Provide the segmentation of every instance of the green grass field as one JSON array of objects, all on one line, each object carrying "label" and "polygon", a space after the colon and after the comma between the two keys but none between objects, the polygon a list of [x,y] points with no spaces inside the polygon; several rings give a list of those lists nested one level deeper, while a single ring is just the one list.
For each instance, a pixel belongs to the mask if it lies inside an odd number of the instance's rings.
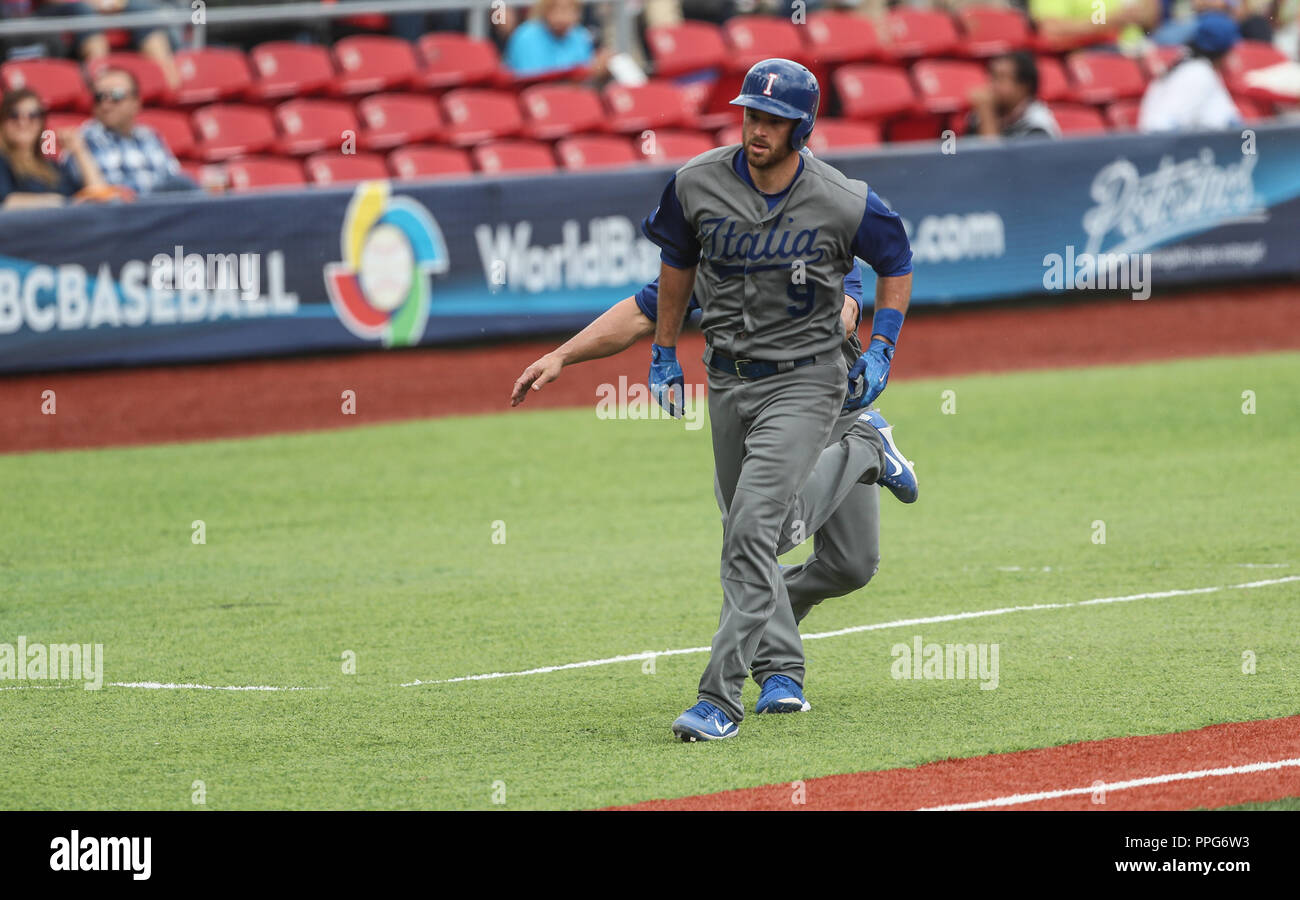
[{"label": "green grass field", "polygon": [[[637,661],[493,680],[404,687],[400,684],[708,644],[717,621],[720,528],[712,494],[709,434],[666,421],[599,421],[592,410],[524,411],[239,441],[0,457],[0,642],[102,642],[108,681],[299,687],[301,691],[11,689],[24,683],[0,681],[0,808],[193,808],[194,781],[204,782],[207,808],[492,808],[504,789],[506,808],[592,807],[1113,736],[1160,733],[1300,712],[1300,583],[902,627],[807,642],[809,715],[746,718],[738,740],[696,746],[673,742],[668,725],[692,701],[704,654],[659,657],[650,673]],[[926,615],[1251,582],[1300,574],[1295,502],[1300,495],[1300,353],[1122,367],[896,382],[881,399],[902,449],[918,463],[922,499],[909,508],[883,497],[882,569],[866,590],[822,604],[804,623],[806,633]],[[1000,644],[1000,687],[983,692],[974,681],[894,681],[889,647],[919,634],[927,641]],[[956,415],[941,413],[941,391],[955,391]],[[191,543],[193,521],[204,521],[207,544]],[[1243,651],[1256,654],[1257,673],[1242,674]],[[1255,392],[1257,413],[1242,414],[1244,390]],[[356,674],[343,674],[345,651],[355,653]],[[1105,522],[1105,544],[1093,543],[1096,520]]]}]

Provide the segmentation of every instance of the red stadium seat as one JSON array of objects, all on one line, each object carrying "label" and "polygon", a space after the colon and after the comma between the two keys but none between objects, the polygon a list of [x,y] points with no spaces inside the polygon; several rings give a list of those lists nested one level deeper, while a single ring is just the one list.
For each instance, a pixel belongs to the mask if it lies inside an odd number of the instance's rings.
[{"label": "red stadium seat", "polygon": [[960,39],[953,21],[947,14],[934,11],[906,8],[898,8],[887,14],[881,38],[881,49],[885,57],[894,60],[904,60],[947,55],[957,48]]},{"label": "red stadium seat", "polygon": [[472,174],[474,170],[467,152],[454,148],[439,146],[410,146],[391,151],[387,159],[388,166],[393,175],[402,180],[445,177],[458,177]]},{"label": "red stadium seat", "polygon": [[364,127],[361,137],[361,145],[367,149],[389,149],[436,138],[442,131],[442,117],[436,101],[430,96],[419,94],[388,93],[373,95],[362,99],[357,105],[358,117]]},{"label": "red stadium seat", "polygon": [[181,85],[174,98],[180,105],[193,105],[240,97],[252,85],[252,74],[244,53],[238,49],[220,48],[195,49],[176,52],[175,59],[181,80]]},{"label": "red stadium seat", "polygon": [[519,90],[529,85],[556,82],[584,82],[594,77],[591,67],[587,65],[580,65],[569,68],[550,70],[528,74],[517,74],[504,67],[498,81],[501,85]]},{"label": "red stadium seat", "polygon": [[743,73],[759,61],[775,57],[798,60],[805,55],[803,43],[799,36],[799,28],[786,17],[748,15],[737,15],[728,19],[722,27],[724,37],[729,49],[725,63],[731,71]]},{"label": "red stadium seat", "polygon": [[1050,54],[1059,54],[1082,48],[1098,45],[1112,45],[1116,43],[1119,35],[1119,29],[1111,28],[1068,36],[1047,37],[1041,33],[1035,33],[1033,39],[1033,48],[1041,53]]},{"label": "red stadium seat", "polygon": [[716,129],[732,123],[740,123],[743,118],[743,108],[731,105],[730,101],[737,96],[743,84],[745,72],[739,71],[726,71],[709,84],[705,101],[696,114],[696,126],[708,130]]},{"label": "red stadium seat", "polygon": [[659,77],[669,77],[690,72],[721,67],[726,62],[728,51],[719,27],[706,22],[688,20],[676,25],[653,27],[646,30],[645,37],[653,62],[655,74]]},{"label": "red stadium seat", "polygon": [[470,86],[494,82],[500,74],[501,66],[496,46],[490,41],[472,38],[464,34],[453,32],[434,32],[422,36],[416,45],[424,67],[416,78],[426,87],[437,89]]},{"label": "red stadium seat", "polygon": [[1066,98],[1071,96],[1071,87],[1064,69],[1059,60],[1053,57],[1039,56],[1036,61],[1039,75],[1039,99],[1049,102]]},{"label": "red stadium seat", "polygon": [[155,131],[169,148],[173,154],[179,158],[187,158],[193,155],[196,142],[189,114],[178,110],[160,109],[142,109],[137,117],[137,123]]},{"label": "red stadium seat", "polygon": [[1063,135],[1081,135],[1107,132],[1107,123],[1100,113],[1091,106],[1063,103],[1048,104]]},{"label": "red stadium seat", "polygon": [[962,33],[959,49],[964,55],[974,58],[987,58],[1030,46],[1033,40],[1028,21],[1020,11],[1004,7],[980,6],[966,6],[956,14]]},{"label": "red stadium seat", "polygon": [[390,175],[383,156],[368,153],[346,154],[331,151],[318,153],[308,157],[303,164],[310,182],[319,185],[325,185],[354,182],[373,179],[387,179]]},{"label": "red stadium seat", "polygon": [[831,78],[840,101],[842,115],[849,118],[878,120],[917,109],[917,102],[912,84],[903,70],[887,66],[869,65],[849,65],[837,69]]},{"label": "red stadium seat", "polygon": [[551,145],[546,142],[522,140],[505,140],[479,144],[472,149],[471,154],[475,167],[486,174],[555,171],[557,165]]},{"label": "red stadium seat", "polygon": [[70,60],[52,59],[33,59],[22,61],[9,61],[0,66],[0,81],[5,91],[27,88],[35,92],[47,110],[89,110],[91,105],[91,99],[80,66]]},{"label": "red stadium seat", "polygon": [[519,95],[519,104],[525,115],[524,132],[530,137],[541,140],[553,140],[572,134],[604,130],[606,115],[596,91],[581,85],[559,84],[539,84],[524,89]]},{"label": "red stadium seat", "polygon": [[509,92],[477,88],[452,90],[442,97],[442,107],[447,125],[445,133],[448,142],[457,146],[469,146],[486,140],[517,135],[523,127],[523,121],[515,95]]},{"label": "red stadium seat", "polygon": [[1149,79],[1155,79],[1168,70],[1186,52],[1183,46],[1169,46],[1151,45],[1140,59],[1143,68]]},{"label": "red stadium seat", "polygon": [[969,106],[969,95],[972,90],[987,83],[988,79],[984,65],[973,61],[945,60],[921,60],[912,67],[912,78],[917,87],[917,94],[923,108],[929,112],[942,114],[966,110]]},{"label": "red stadium seat", "polygon": [[574,171],[629,165],[640,162],[642,157],[628,138],[605,135],[576,135],[557,141],[556,150],[562,169]]},{"label": "red stadium seat", "polygon": [[275,108],[274,115],[280,137],[276,145],[277,151],[284,154],[301,156],[322,151],[341,152],[344,148],[344,141],[351,137],[354,150],[360,128],[352,107],[345,102],[321,99],[288,100]]},{"label": "red stadium seat", "polygon": [[736,124],[734,125],[729,125],[717,131],[716,136],[716,146],[728,146],[742,143],[742,125]]},{"label": "red stadium seat", "polygon": [[906,115],[892,120],[885,125],[885,132],[889,142],[927,141],[939,139],[948,124],[949,116],[923,112]]},{"label": "red stadium seat", "polygon": [[1274,115],[1269,103],[1246,96],[1236,96],[1233,100],[1244,121],[1248,123],[1269,119]]},{"label": "red stadium seat", "polygon": [[819,119],[816,124],[808,144],[814,154],[820,156],[828,153],[857,150],[878,146],[882,141],[881,131],[876,123],[836,119]]},{"label": "red stadium seat", "polygon": [[305,181],[301,163],[296,160],[292,160],[281,157],[256,157],[250,156],[231,160],[226,165],[227,180],[231,191],[246,191],[281,186],[303,185]]},{"label": "red stadium seat", "polygon": [[690,117],[696,118],[704,111],[713,92],[715,80],[700,78],[673,82],[681,94],[683,107]]},{"label": "red stadium seat", "polygon": [[1080,102],[1092,104],[1103,104],[1122,99],[1140,96],[1146,88],[1146,79],[1140,66],[1136,60],[1118,54],[1101,51],[1078,51],[1069,57],[1066,65],[1073,82],[1072,97]]},{"label": "red stadium seat", "polygon": [[638,86],[629,86],[611,82],[603,91],[604,104],[609,113],[608,128],[613,131],[628,133],[638,132],[651,128],[665,128],[692,122],[694,117],[679,87],[671,82],[662,80],[654,80]]},{"label": "red stadium seat", "polygon": [[1128,130],[1136,130],[1138,121],[1141,100],[1137,99],[1124,99],[1113,102],[1106,106],[1104,114],[1110,129],[1119,131]]},{"label": "red stadium seat", "polygon": [[250,52],[251,63],[257,77],[250,91],[250,96],[266,100],[321,93],[333,83],[335,74],[328,52],[321,46],[283,41],[272,41],[254,46]]},{"label": "red stadium seat", "polygon": [[87,62],[88,73],[92,76],[106,68],[122,69],[133,75],[138,85],[141,102],[148,104],[169,96],[170,92],[161,68],[153,60],[135,52],[115,52]]},{"label": "red stadium seat", "polygon": [[876,59],[880,54],[880,42],[873,21],[864,15],[839,11],[826,11],[809,14],[805,26],[797,29],[805,44],[804,52],[815,65],[832,65]]},{"label": "red stadium seat", "polygon": [[415,79],[419,68],[413,46],[402,38],[378,35],[357,35],[340,39],[333,45],[333,56],[339,73],[332,86],[332,92],[340,96],[354,96],[406,87]]},{"label": "red stadium seat", "polygon": [[1257,69],[1266,68],[1288,60],[1287,56],[1267,42],[1241,40],[1225,58],[1225,80],[1230,90],[1236,92],[1247,88],[1243,78],[1246,73]]},{"label": "red stadium seat", "polygon": [[711,134],[702,131],[664,129],[656,131],[645,139],[633,138],[634,144],[646,161],[655,164],[681,163],[718,146]]},{"label": "red stadium seat", "polygon": [[210,162],[224,160],[236,156],[262,152],[270,149],[276,139],[275,126],[270,112],[262,107],[234,104],[213,104],[195,109],[191,119],[199,141],[194,151],[197,158]]}]

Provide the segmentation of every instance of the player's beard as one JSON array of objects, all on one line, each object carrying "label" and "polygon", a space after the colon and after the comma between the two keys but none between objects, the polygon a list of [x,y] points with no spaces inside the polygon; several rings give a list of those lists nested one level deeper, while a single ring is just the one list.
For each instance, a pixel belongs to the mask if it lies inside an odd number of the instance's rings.
[{"label": "player's beard", "polygon": [[764,169],[779,165],[795,151],[786,144],[779,146],[768,144],[766,153],[756,159],[751,153],[747,144],[745,153],[747,164],[756,169]]}]

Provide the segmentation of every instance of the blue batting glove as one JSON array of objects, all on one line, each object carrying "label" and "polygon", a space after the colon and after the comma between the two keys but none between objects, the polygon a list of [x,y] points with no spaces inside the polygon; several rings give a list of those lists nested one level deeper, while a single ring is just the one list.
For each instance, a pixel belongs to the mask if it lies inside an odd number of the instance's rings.
[{"label": "blue batting glove", "polygon": [[870,405],[884,390],[888,380],[894,349],[883,341],[877,339],[871,341],[867,349],[859,358],[848,372],[849,391],[842,409],[846,412],[864,408]]},{"label": "blue batting glove", "polygon": [[673,418],[681,418],[684,414],[683,404],[685,395],[683,371],[676,357],[675,348],[652,344],[652,354],[649,375],[649,385],[652,396]]}]

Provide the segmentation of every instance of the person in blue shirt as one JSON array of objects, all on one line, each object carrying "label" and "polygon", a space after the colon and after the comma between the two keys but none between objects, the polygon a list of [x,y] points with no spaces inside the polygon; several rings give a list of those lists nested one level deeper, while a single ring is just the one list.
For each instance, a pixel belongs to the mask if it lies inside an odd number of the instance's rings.
[{"label": "person in blue shirt", "polygon": [[579,0],[538,0],[531,11],[529,19],[516,28],[508,40],[504,55],[504,63],[517,76],[530,76],[583,67],[599,70],[603,64],[605,54],[597,52],[590,32],[580,24],[581,10]]}]

